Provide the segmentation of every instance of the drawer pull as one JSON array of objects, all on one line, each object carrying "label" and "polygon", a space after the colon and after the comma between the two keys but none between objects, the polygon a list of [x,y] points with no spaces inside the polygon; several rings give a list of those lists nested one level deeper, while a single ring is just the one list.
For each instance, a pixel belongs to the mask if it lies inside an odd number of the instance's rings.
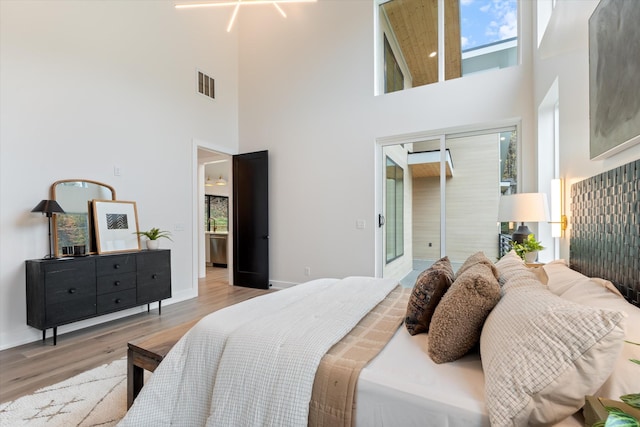
[{"label": "drawer pull", "polygon": [[69,294],[74,294],[76,291],[76,289],[74,288],[70,288],[68,291]]},{"label": "drawer pull", "polygon": [[118,286],[122,283],[118,280],[114,282],[114,286]]},{"label": "drawer pull", "polygon": [[119,269],[120,268],[120,264],[114,264],[114,269]]},{"label": "drawer pull", "polygon": [[116,304],[119,304],[121,301],[120,297],[119,299],[118,297],[115,301]]},{"label": "drawer pull", "polygon": [[153,274],[152,277],[152,279],[157,279],[157,274]]}]

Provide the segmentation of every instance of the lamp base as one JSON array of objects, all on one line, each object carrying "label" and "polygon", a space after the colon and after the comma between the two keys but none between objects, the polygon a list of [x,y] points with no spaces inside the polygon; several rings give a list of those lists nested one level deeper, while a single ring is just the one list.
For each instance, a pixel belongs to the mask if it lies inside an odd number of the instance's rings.
[{"label": "lamp base", "polygon": [[522,243],[527,239],[529,234],[531,234],[530,230],[523,222],[513,234],[512,236],[512,240],[518,243]]}]

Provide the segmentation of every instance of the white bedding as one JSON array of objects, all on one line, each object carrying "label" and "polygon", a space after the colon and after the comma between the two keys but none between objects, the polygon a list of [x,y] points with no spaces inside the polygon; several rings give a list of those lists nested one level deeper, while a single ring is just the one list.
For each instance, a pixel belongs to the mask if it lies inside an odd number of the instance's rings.
[{"label": "white bedding", "polygon": [[163,426],[174,425],[197,426],[306,426],[314,376],[319,362],[328,349],[346,334],[397,285],[391,280],[360,277],[340,280],[322,279],[306,283],[293,288],[250,300],[211,314],[198,323],[177,343],[157,369],[119,426]]},{"label": "white bedding", "polygon": [[[306,425],[306,411],[311,391],[306,391],[314,377],[296,362],[318,358],[354,324],[384,297],[395,286],[392,282],[371,278],[361,278],[364,288],[354,288],[349,301],[339,305],[334,294],[317,295],[341,284],[337,279],[320,279],[232,306],[206,317],[178,342],[145,386],[120,426],[145,426],[182,425],[189,426],[222,425],[226,426],[264,425],[281,426]],[[479,355],[476,351],[454,362],[436,365],[427,354],[428,334],[411,336],[402,325],[387,345],[360,374],[356,392],[356,425],[362,427],[395,426],[490,426],[485,401],[485,384]],[[323,318],[330,318],[329,333],[321,333],[322,346],[310,353],[297,354],[291,359],[272,356],[281,344],[289,342],[294,349],[301,341],[315,341],[308,334],[319,324],[324,323]],[[252,350],[251,365],[237,357],[246,351],[246,344],[259,340],[269,332],[287,330],[289,335],[285,340],[266,341]],[[262,370],[286,380],[260,389],[253,380]],[[346,313],[353,313],[354,299],[359,312],[338,327],[337,319]],[[579,416],[568,418],[556,426],[582,426]],[[231,374],[218,374],[219,363],[232,366]],[[288,306],[296,306],[293,318],[279,315]],[[241,419],[225,408],[238,402]],[[620,362],[623,369],[634,369],[638,366],[628,363],[628,354]],[[636,378],[635,371],[623,373],[622,377]],[[293,402],[294,412],[279,405]],[[301,298],[311,298],[306,306],[298,305]],[[633,346],[631,355],[637,359],[637,347]],[[361,305],[359,299],[366,296],[367,302]],[[306,400],[306,410],[298,412]],[[250,413],[250,418],[241,418]]]},{"label": "white bedding", "polygon": [[356,426],[447,426],[451,427],[490,426],[484,403],[484,379],[479,354],[476,352],[454,362],[442,364],[435,364],[426,353],[428,335],[422,334],[411,336],[402,326],[383,350],[361,373],[358,382],[356,412]]}]

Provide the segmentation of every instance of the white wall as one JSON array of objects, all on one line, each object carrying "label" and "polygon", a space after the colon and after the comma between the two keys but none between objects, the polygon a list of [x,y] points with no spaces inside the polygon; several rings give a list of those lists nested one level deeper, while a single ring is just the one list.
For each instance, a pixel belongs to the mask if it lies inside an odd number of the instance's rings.
[{"label": "white wall", "polygon": [[[46,218],[29,212],[41,199],[49,198],[49,185],[61,178],[85,178],[105,182],[115,187],[118,199],[136,201],[140,227],[145,229],[155,226],[173,231],[173,242],[165,241],[162,246],[172,248],[172,286],[174,301],[196,295],[197,273],[193,267],[194,175],[193,139],[207,141],[232,153],[237,151],[237,36],[225,32],[227,13],[218,11],[176,11],[171,1],[22,1],[2,0],[0,4],[0,166],[0,349],[41,338],[40,332],[26,325],[24,260],[43,257],[48,251]],[[217,99],[213,101],[195,93],[195,68],[208,72],[216,79]],[[76,323],[59,328],[59,334],[90,324],[96,320]],[[114,165],[122,169],[122,176],[114,176]]]},{"label": "white wall", "polygon": [[[596,161],[589,160],[589,94],[588,19],[599,2],[595,0],[564,0],[557,2],[540,45],[540,49],[535,52],[535,78],[534,82],[535,96],[535,105],[539,106],[557,77],[558,78],[560,129],[560,177],[565,179],[565,193],[570,196],[570,185],[576,182],[640,158],[640,144],[604,160]],[[571,222],[570,201],[568,196],[565,202],[565,209],[569,218],[569,228],[560,244],[560,257],[569,259],[569,241],[571,234]]]},{"label": "white wall", "polygon": [[[4,1],[0,2],[0,120],[0,174],[0,348],[38,339],[41,333],[25,325],[24,260],[43,256],[47,252],[46,221],[29,210],[48,195],[49,184],[62,178],[89,178],[114,185],[120,199],[137,201],[140,227],[157,226],[173,230],[172,257],[173,296],[193,296],[198,269],[195,239],[199,237],[197,220],[198,184],[196,144],[228,153],[270,150],[271,281],[294,283],[305,281],[304,266],[309,266],[312,276],[374,275],[379,258],[375,222],[381,204],[376,189],[376,138],[521,118],[522,155],[535,158],[531,62],[531,46],[522,46],[523,66],[494,71],[378,97],[374,96],[373,2],[369,0],[320,1],[313,4],[286,5],[287,20],[268,7],[243,8],[232,33],[225,33],[230,9],[174,10],[173,2],[160,0],[112,1]],[[216,101],[194,94],[196,66],[216,78]],[[523,166],[523,191],[535,184],[535,163]],[[526,18],[520,27],[524,35],[531,36],[531,22]],[[87,321],[60,328],[60,333],[87,325]],[[113,177],[114,165],[124,170],[122,176]],[[358,219],[366,220],[366,229],[356,229]],[[522,9],[531,10],[531,2],[522,2]]]},{"label": "white wall", "polygon": [[[313,277],[375,274],[377,258],[382,256],[376,250],[376,217],[380,207],[375,185],[376,138],[436,129],[444,129],[522,117],[523,156],[535,156],[530,64],[531,46],[523,46],[524,65],[480,74],[376,97],[374,93],[374,37],[373,2],[366,0],[321,1],[314,3],[287,7],[288,19],[254,8],[240,17],[239,89],[240,93],[240,151],[270,150],[270,194],[271,278],[278,281],[297,282],[304,281],[304,266],[310,266]],[[535,162],[524,167],[523,190],[535,185]],[[521,30],[530,37],[531,21],[525,19]],[[367,227],[363,230],[356,229],[357,219],[366,219]],[[522,7],[528,10],[532,7],[530,2],[523,2]]]}]

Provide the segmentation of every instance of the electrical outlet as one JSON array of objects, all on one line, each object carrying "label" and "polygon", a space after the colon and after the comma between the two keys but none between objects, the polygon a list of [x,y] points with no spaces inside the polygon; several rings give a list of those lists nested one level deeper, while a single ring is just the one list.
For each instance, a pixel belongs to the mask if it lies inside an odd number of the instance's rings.
[{"label": "electrical outlet", "polygon": [[430,241],[428,244],[428,247],[432,247],[432,243]]},{"label": "electrical outlet", "polygon": [[305,266],[304,271],[305,276],[310,276],[311,274],[310,267],[306,267]]},{"label": "electrical outlet", "polygon": [[120,176],[124,173],[123,172],[122,168],[118,166],[114,166],[113,170],[114,176]]}]

